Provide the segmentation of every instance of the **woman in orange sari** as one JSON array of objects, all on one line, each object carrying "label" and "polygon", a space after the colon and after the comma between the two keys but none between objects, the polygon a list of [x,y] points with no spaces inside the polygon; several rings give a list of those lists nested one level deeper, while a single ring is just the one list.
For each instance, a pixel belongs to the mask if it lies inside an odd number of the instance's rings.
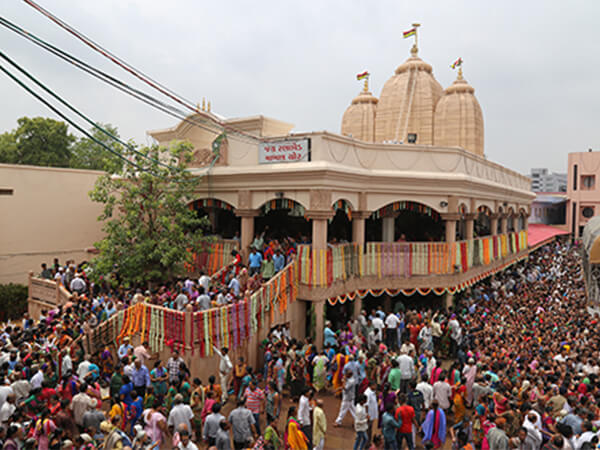
[{"label": "woman in orange sari", "polygon": [[338,394],[341,390],[343,386],[343,368],[350,358],[342,353],[339,353],[335,356],[334,361],[335,369],[333,374],[332,383],[335,394]]},{"label": "woman in orange sari", "polygon": [[301,428],[298,422],[295,418],[296,412],[296,406],[291,406],[288,411],[288,419],[285,430],[284,437],[284,441],[287,449],[296,450],[308,450],[308,440],[304,433],[301,430]]},{"label": "woman in orange sari", "polygon": [[455,418],[455,422],[457,423],[461,422],[464,418],[466,413],[465,399],[466,391],[466,386],[459,383],[453,387],[454,395],[453,399]]}]

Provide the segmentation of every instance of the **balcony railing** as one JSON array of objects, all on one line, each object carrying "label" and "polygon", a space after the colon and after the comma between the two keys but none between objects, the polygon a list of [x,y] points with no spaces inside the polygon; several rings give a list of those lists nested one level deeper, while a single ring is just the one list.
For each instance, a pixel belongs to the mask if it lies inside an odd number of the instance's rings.
[{"label": "balcony railing", "polygon": [[235,240],[220,239],[216,240],[208,240],[202,243],[199,249],[189,251],[193,253],[193,264],[186,264],[186,270],[190,273],[198,273],[204,270],[207,274],[211,275],[222,269],[231,259],[231,254],[232,250],[239,250],[239,242]]},{"label": "balcony railing", "polygon": [[352,277],[404,277],[453,274],[459,272],[465,272],[474,267],[487,265],[523,250],[527,247],[527,231],[477,238],[472,240],[448,243],[442,242],[402,242],[398,243],[370,242],[363,247],[352,243],[333,246],[326,249],[315,250],[309,245],[300,245],[298,249],[298,273],[299,283],[309,286],[320,287],[328,286],[337,281],[342,281]]}]

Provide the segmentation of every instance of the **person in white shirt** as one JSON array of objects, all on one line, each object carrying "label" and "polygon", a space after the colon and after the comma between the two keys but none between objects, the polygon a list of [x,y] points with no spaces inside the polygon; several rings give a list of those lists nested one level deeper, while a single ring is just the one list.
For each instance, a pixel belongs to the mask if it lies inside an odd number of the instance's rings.
[{"label": "person in white shirt", "polygon": [[9,395],[14,394],[14,392],[11,386],[7,384],[5,384],[0,386],[0,408],[3,406],[7,399]]},{"label": "person in white shirt", "polygon": [[89,361],[91,357],[88,353],[83,360],[79,365],[77,370],[77,374],[80,380],[81,379],[85,379],[85,377],[89,372],[89,367],[91,363],[90,361]]},{"label": "person in white shirt", "polygon": [[33,376],[30,381],[33,389],[41,388],[43,380],[44,380],[44,373],[42,367],[39,367],[37,371]]},{"label": "person in white shirt", "polygon": [[340,427],[344,418],[349,411],[353,418],[355,417],[355,407],[354,403],[355,397],[355,390],[356,382],[351,371],[344,371],[344,383],[343,388],[342,399],[338,416],[334,424],[335,427]]},{"label": "person in white shirt", "polygon": [[406,393],[410,382],[415,375],[414,359],[409,355],[405,353],[401,353],[401,354],[397,359],[401,373],[401,381],[400,388],[401,392]]},{"label": "person in white shirt", "polygon": [[433,398],[438,401],[439,407],[446,411],[450,408],[451,404],[452,389],[450,385],[445,380],[447,375],[446,371],[442,371],[440,375],[440,379],[433,385]]},{"label": "person in white shirt", "polygon": [[366,397],[367,401],[368,423],[368,443],[372,442],[372,435],[373,425],[374,421],[378,419],[379,415],[378,403],[377,396],[377,384],[376,380],[371,380],[367,388],[364,393]]},{"label": "person in white shirt", "polygon": [[219,368],[219,373],[220,381],[222,392],[222,397],[221,401],[224,403],[228,400],[229,380],[233,369],[233,365],[228,354],[228,347],[223,347],[220,352],[217,347],[213,345],[213,349],[220,359]]},{"label": "person in white shirt", "polygon": [[168,417],[167,424],[172,431],[173,432],[179,429],[182,424],[189,430],[191,429],[191,421],[194,417],[194,413],[189,405],[183,403],[183,398],[182,394],[177,393],[174,398],[174,405],[170,412]]},{"label": "person in white shirt", "polygon": [[367,399],[365,394],[359,395],[354,418],[354,425],[356,433],[356,438],[353,449],[358,450],[362,450],[366,447],[368,440],[367,432],[368,430],[368,423],[369,421],[366,407],[367,403]]},{"label": "person in white shirt", "polygon": [[388,349],[395,349],[397,342],[397,334],[398,336],[397,328],[400,323],[400,319],[393,313],[389,313],[385,320],[385,324],[386,328],[385,333],[386,333],[385,338],[385,343]]},{"label": "person in white shirt", "polygon": [[15,401],[16,403],[16,396],[13,392],[7,396],[6,400],[0,408],[0,424],[5,427],[9,424],[10,419],[16,410]]},{"label": "person in white shirt", "polygon": [[62,352],[61,373],[62,377],[69,373],[73,373],[73,365],[72,360],[69,354],[69,350],[68,348],[64,348],[61,352]]},{"label": "person in white shirt", "polygon": [[311,402],[314,395],[314,391],[309,388],[305,388],[305,389],[301,396],[300,395],[298,410],[298,420],[301,426],[301,429],[308,439],[308,447],[312,449],[312,437],[311,414],[312,409]]},{"label": "person in white shirt", "polygon": [[428,383],[429,378],[427,374],[425,374],[415,388],[423,394],[424,402],[424,406],[425,410],[429,410],[431,403],[433,399],[433,390],[432,386]]},{"label": "person in white shirt", "polygon": [[207,275],[206,275],[202,270],[201,275],[198,281],[198,284],[203,287],[205,292],[209,292],[210,281],[210,277]]},{"label": "person in white shirt", "polygon": [[384,323],[382,319],[376,316],[371,320],[372,327],[377,331],[376,336],[376,340],[378,340],[382,341],[383,339],[383,335]]}]

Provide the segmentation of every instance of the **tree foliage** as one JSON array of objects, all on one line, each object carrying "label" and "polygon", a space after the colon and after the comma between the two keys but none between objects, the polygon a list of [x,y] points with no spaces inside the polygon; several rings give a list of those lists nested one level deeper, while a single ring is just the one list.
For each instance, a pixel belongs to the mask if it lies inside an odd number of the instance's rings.
[{"label": "tree foliage", "polygon": [[[25,117],[18,119],[18,127],[14,130],[0,134],[0,163],[33,165],[38,166],[64,167],[105,171],[111,173],[117,173],[121,171],[123,166],[123,161],[90,138],[84,137],[78,139],[73,135],[68,133],[68,127],[66,123],[48,118],[37,117],[33,118]],[[89,131],[93,137],[118,152],[123,154],[123,146],[93,126]],[[98,124],[114,135],[119,137],[117,128],[109,124]]]},{"label": "tree foliage", "polygon": [[12,132],[3,134],[0,143],[0,162],[18,164],[59,167],[68,167],[71,155],[71,147],[76,138],[68,132],[68,125],[62,122],[47,118],[38,117],[32,118],[25,117],[18,119],[18,128]]},{"label": "tree foliage", "polygon": [[[69,167],[76,168],[106,171],[110,173],[119,173],[122,169],[124,163],[122,159],[106,150],[104,147],[87,137],[82,137],[73,145],[71,158]],[[97,140],[118,152],[123,154],[123,146],[104,133],[96,128],[92,128],[89,133]],[[117,128],[109,124],[98,124],[115,137],[119,137]]]},{"label": "tree foliage", "polygon": [[[105,175],[98,179],[94,189],[89,193],[92,200],[104,204],[104,209],[98,220],[104,221],[105,238],[95,245],[101,252],[92,262],[95,274],[108,274],[116,270],[121,281],[128,285],[148,285],[169,280],[183,273],[183,264],[190,261],[191,256],[187,249],[198,247],[202,238],[200,228],[206,224],[206,219],[201,219],[186,205],[192,198],[199,179],[186,170],[192,156],[191,146],[181,143],[167,150],[156,147],[142,148],[139,151],[153,160],[136,155],[134,160],[143,170],[138,169],[126,163],[121,177]],[[159,165],[157,158],[169,154],[170,168]]]}]

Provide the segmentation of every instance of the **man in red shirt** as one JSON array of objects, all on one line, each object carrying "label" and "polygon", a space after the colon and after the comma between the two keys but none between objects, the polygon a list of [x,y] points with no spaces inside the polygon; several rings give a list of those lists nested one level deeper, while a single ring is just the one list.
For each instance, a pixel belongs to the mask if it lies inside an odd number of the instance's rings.
[{"label": "man in red shirt", "polygon": [[395,414],[395,418],[397,421],[401,418],[402,424],[398,431],[397,436],[398,448],[402,449],[403,439],[406,439],[409,450],[414,450],[414,446],[412,430],[413,422],[417,427],[418,425],[415,418],[415,412],[413,407],[407,404],[406,394],[403,393],[398,396],[399,406],[396,410]]}]

